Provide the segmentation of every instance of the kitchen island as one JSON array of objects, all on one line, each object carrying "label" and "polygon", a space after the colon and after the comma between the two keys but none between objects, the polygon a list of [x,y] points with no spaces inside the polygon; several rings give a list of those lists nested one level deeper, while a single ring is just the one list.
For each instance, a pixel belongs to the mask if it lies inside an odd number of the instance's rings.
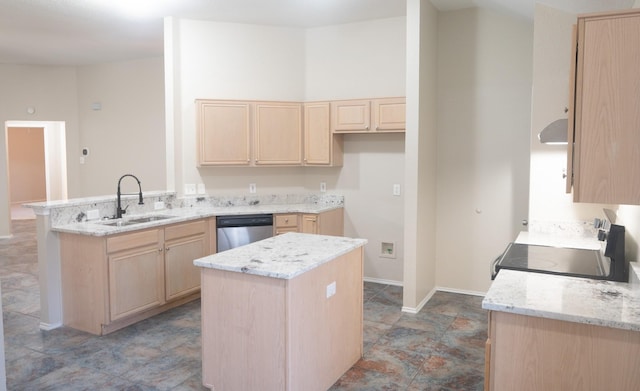
[{"label": "kitchen island", "polygon": [[640,365],[640,284],[638,280],[638,266],[632,261],[630,268],[630,282],[626,283],[508,270],[501,270],[483,300],[482,307],[489,310],[489,335],[486,348],[485,390],[640,390],[640,373],[636,370]]},{"label": "kitchen island", "polygon": [[217,390],[326,390],[363,355],[363,247],[367,240],[362,239],[293,233],[278,236],[195,260],[194,265],[202,267],[202,349],[203,383],[206,387]]}]

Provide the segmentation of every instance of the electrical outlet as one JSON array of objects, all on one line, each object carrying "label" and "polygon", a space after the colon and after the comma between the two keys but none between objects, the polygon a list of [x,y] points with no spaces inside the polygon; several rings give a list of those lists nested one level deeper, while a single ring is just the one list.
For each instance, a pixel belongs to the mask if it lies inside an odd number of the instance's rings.
[{"label": "electrical outlet", "polygon": [[253,194],[254,192],[255,194],[257,190],[256,185],[255,183],[250,183],[249,186],[249,192]]},{"label": "electrical outlet", "polygon": [[184,194],[187,195],[192,195],[196,194],[196,185],[194,184],[185,184],[184,187]]},{"label": "electrical outlet", "polygon": [[320,192],[326,192],[326,182],[320,182]]},{"label": "electrical outlet", "polygon": [[336,294],[336,283],[335,281],[326,286],[326,298],[329,298]]},{"label": "electrical outlet", "polygon": [[197,186],[197,190],[198,194],[204,194],[206,193],[206,189],[204,184],[203,183],[199,183]]},{"label": "electrical outlet", "polygon": [[95,210],[88,210],[87,213],[87,219],[90,220],[96,220],[100,218],[100,213],[98,209],[93,209]]},{"label": "electrical outlet", "polygon": [[156,201],[158,202],[154,202],[154,210],[158,210],[166,208],[164,202],[160,201]]},{"label": "electrical outlet", "polygon": [[401,193],[400,184],[394,184],[393,187],[393,195],[396,196],[400,196]]}]

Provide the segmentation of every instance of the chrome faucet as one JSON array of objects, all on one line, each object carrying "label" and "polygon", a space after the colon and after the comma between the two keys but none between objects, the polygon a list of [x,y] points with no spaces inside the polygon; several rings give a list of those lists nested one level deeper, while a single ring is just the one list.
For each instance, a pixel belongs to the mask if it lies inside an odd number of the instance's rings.
[{"label": "chrome faucet", "polygon": [[130,177],[134,178],[137,182],[139,187],[139,191],[138,195],[139,199],[138,205],[144,205],[143,199],[140,180],[135,176],[131,174],[126,174],[119,178],[117,189],[117,203],[116,218],[121,218],[126,212],[126,207],[124,211],[121,207],[121,195],[120,184],[123,178]]}]

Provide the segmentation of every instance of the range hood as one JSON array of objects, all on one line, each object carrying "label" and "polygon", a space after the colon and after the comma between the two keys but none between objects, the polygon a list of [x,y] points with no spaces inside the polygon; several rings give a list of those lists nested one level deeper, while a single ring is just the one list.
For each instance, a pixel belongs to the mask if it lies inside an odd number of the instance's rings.
[{"label": "range hood", "polygon": [[539,141],[544,144],[567,144],[568,119],[558,119],[545,127],[538,135]]}]

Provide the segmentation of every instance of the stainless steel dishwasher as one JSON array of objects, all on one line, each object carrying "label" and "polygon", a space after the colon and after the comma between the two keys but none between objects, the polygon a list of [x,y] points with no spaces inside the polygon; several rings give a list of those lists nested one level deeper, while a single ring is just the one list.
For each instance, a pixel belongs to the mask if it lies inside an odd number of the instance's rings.
[{"label": "stainless steel dishwasher", "polygon": [[217,252],[219,252],[241,246],[273,236],[273,214],[254,214],[252,215],[219,216],[216,219],[217,225]]}]

